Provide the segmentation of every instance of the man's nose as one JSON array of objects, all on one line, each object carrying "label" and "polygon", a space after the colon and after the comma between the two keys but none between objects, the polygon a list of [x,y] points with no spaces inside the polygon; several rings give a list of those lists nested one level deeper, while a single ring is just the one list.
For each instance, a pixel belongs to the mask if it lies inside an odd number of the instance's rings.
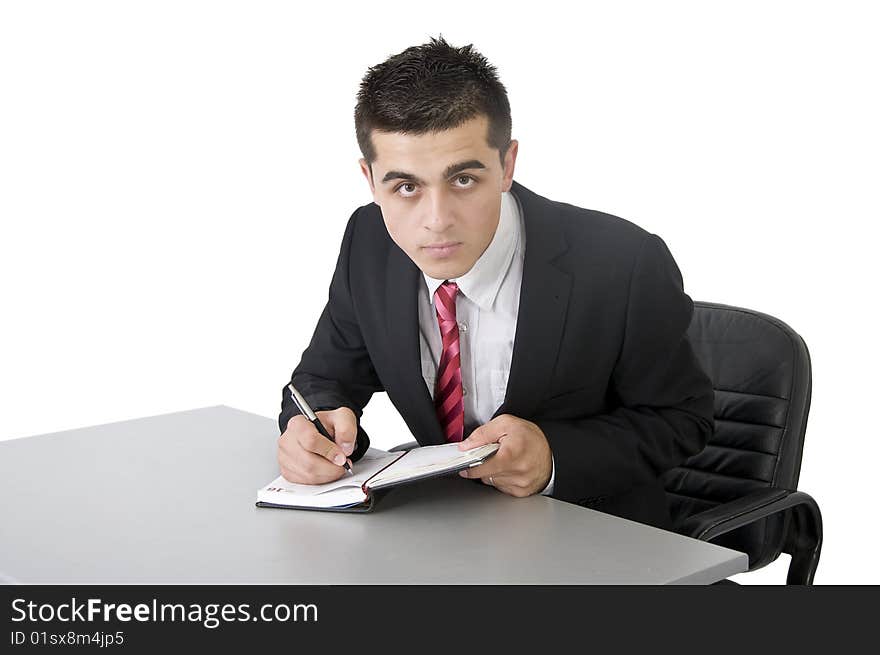
[{"label": "man's nose", "polygon": [[444,193],[435,191],[429,195],[429,200],[425,222],[427,228],[435,232],[442,232],[449,228],[453,222],[452,207],[448,199]]}]

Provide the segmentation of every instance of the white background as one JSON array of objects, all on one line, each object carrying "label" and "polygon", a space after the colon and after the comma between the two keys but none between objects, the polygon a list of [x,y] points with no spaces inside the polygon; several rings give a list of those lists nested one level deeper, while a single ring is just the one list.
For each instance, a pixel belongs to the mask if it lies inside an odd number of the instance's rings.
[{"label": "white background", "polygon": [[[870,2],[608,3],[379,3],[153,2],[5,2],[0,5],[0,308],[0,440],[219,404],[276,418],[283,386],[307,344],[324,303],[344,226],[353,209],[372,200],[360,172],[352,115],[358,84],[367,67],[441,32],[453,45],[473,44],[497,66],[512,104],[514,137],[521,141],[515,179],[543,196],[623,216],[662,236],[677,260],[691,298],[743,306],[775,315],[801,333],[810,348],[815,383],[799,488],[813,494],[823,509],[826,539],[816,583],[880,583],[876,566],[878,430],[873,408],[877,393],[876,232],[880,159],[877,20]],[[388,447],[411,438],[383,393],[369,404],[363,421],[376,446]],[[788,559],[783,559],[739,581],[782,583]]]}]

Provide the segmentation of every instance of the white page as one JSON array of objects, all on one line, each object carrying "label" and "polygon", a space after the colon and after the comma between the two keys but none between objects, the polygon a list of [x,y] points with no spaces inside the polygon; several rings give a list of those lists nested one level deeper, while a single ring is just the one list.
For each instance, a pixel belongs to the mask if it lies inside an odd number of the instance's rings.
[{"label": "white page", "polygon": [[479,461],[488,454],[496,451],[499,447],[498,443],[487,444],[463,451],[459,450],[457,442],[439,445],[422,447],[411,450],[401,459],[387,468],[371,482],[371,487],[375,483],[377,487],[381,485],[435,471],[441,471],[454,468],[471,461]]},{"label": "white page", "polygon": [[[408,452],[405,458],[398,464],[391,468],[395,469],[402,468],[410,469],[449,464],[459,461],[466,461],[473,458],[480,452],[486,450],[490,451],[495,449],[480,446],[467,450],[459,450],[457,442],[445,444],[416,448]],[[497,443],[488,445],[497,448]]]}]

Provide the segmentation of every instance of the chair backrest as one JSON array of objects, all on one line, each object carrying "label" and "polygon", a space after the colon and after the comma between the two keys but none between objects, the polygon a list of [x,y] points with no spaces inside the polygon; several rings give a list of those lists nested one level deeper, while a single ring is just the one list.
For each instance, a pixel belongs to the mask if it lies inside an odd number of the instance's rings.
[{"label": "chair backrest", "polygon": [[[664,479],[675,528],[692,515],[765,487],[796,489],[798,481],[811,395],[811,363],[806,343],[792,328],[774,317],[747,309],[705,302],[696,302],[688,334],[696,355],[712,381],[715,393],[715,430],[705,449],[668,473]],[[748,553],[752,570],[776,559],[782,550],[788,515],[776,515],[719,537],[715,543]]]}]

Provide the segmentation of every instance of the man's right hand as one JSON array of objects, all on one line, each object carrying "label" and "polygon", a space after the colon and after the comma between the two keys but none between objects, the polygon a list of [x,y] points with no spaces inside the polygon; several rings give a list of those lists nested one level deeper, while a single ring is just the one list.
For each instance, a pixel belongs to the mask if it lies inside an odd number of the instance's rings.
[{"label": "man's right hand", "polygon": [[321,484],[334,481],[347,474],[343,466],[348,456],[354,451],[357,433],[357,420],[353,411],[345,406],[333,410],[317,411],[316,414],[330,435],[334,437],[335,443],[320,434],[312,423],[303,415],[296,415],[289,420],[287,428],[278,440],[278,459],[282,476],[290,482],[306,484]]}]

